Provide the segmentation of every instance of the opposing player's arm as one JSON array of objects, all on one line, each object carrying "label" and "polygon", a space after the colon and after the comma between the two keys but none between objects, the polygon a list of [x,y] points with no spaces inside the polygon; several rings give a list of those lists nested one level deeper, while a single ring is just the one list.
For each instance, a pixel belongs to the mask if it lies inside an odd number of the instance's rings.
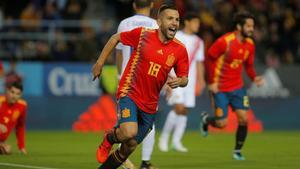
[{"label": "opposing player's arm", "polygon": [[199,81],[195,84],[197,85],[196,87],[197,91],[196,89],[196,95],[199,96],[202,92],[205,87],[205,80],[204,75],[205,77],[204,60],[204,49],[205,47],[203,42],[201,39],[200,44],[200,46],[197,53],[196,60],[196,72],[197,70],[196,74],[197,78],[195,78]]},{"label": "opposing player's arm", "polygon": [[122,71],[122,65],[123,59],[122,50],[116,49],[115,53],[116,51],[116,67],[117,65],[118,76],[120,76]]},{"label": "opposing player's arm", "polygon": [[[122,43],[118,43],[116,47],[115,53],[116,55],[116,63],[118,74],[119,78],[120,77],[122,70],[122,64],[123,60],[122,49],[124,46]],[[123,19],[119,25],[117,31],[117,33],[120,33],[126,30],[125,23]]]},{"label": "opposing player's arm", "polygon": [[200,85],[196,87],[199,89],[200,90],[196,92],[198,92],[197,95],[200,95],[205,87],[205,81],[204,76],[205,72],[204,65],[203,61],[197,61],[196,64],[197,73],[195,74],[197,74],[197,78],[198,82],[197,85]]}]

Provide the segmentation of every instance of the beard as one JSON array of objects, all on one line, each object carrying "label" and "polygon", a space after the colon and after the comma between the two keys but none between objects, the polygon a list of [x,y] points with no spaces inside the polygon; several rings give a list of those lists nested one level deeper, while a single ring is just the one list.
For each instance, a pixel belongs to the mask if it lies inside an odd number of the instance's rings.
[{"label": "beard", "polygon": [[167,29],[163,29],[162,32],[162,33],[164,36],[166,40],[170,40],[171,38],[168,36]]},{"label": "beard", "polygon": [[252,38],[253,36],[253,31],[250,31],[246,32],[243,28],[241,32],[241,33],[244,38]]},{"label": "beard", "polygon": [[174,38],[177,31],[176,29],[174,36],[173,34],[172,36],[169,32],[168,34],[169,28],[167,27],[163,27],[162,26],[161,31],[166,40],[170,40]]}]

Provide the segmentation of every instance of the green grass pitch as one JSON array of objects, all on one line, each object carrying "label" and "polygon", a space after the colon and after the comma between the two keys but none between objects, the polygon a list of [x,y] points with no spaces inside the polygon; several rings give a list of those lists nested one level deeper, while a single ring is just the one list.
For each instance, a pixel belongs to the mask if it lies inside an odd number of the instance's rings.
[{"label": "green grass pitch", "polygon": [[[300,169],[300,131],[273,131],[271,132],[265,132],[257,134],[249,134],[243,152],[247,160],[245,161],[235,161],[231,159],[232,149],[234,142],[234,134],[210,134],[207,138],[203,138],[198,132],[187,132],[184,138],[183,142],[189,149],[189,153],[180,153],[172,151],[165,153],[159,151],[156,143],[152,161],[160,169]],[[95,151],[98,144],[101,140],[100,137],[103,134],[87,133],[76,133],[65,131],[29,131],[27,134],[27,145],[28,155],[24,156],[18,153],[13,133],[8,142],[13,146],[13,154],[8,156],[0,156],[0,169],[11,169],[31,168],[44,169],[50,168],[61,169],[95,169],[99,166],[96,161],[95,156]],[[136,165],[140,165],[140,157],[141,152],[139,147],[136,151],[130,158]],[[9,166],[17,164],[22,165],[18,167]]]}]

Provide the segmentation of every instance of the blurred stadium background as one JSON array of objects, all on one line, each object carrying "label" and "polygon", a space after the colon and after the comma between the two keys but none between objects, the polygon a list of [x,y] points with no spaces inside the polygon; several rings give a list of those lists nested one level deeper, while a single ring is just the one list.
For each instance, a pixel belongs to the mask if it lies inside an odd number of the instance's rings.
[{"label": "blurred stadium background", "polygon": [[[110,57],[101,82],[92,82],[91,67],[109,37],[116,32],[118,24],[122,19],[133,15],[131,0],[0,0],[0,58],[4,68],[1,72],[0,85],[0,93],[4,92],[3,84],[7,73],[16,71],[22,78],[24,85],[24,97],[30,106],[27,117],[27,127],[28,131],[27,140],[29,156],[25,158],[15,155],[8,157],[0,157],[0,163],[7,162],[58,168],[95,168],[94,149],[100,140],[98,132],[110,128],[116,120],[114,102],[113,94],[117,81],[114,54]],[[300,0],[174,0],[182,16],[188,11],[193,11],[199,14],[201,21],[201,27],[198,34],[204,41],[207,49],[217,37],[230,30],[232,17],[236,11],[248,10],[254,13],[256,17],[255,41],[256,45],[256,69],[265,76],[267,84],[260,89],[256,88],[247,80],[246,86],[250,95],[253,114],[253,130],[254,134],[249,136],[249,156],[255,158],[252,162],[260,165],[254,165],[249,162],[242,164],[233,164],[223,152],[218,152],[214,147],[224,147],[229,152],[231,147],[226,144],[228,140],[233,139],[232,135],[215,135],[207,140],[202,139],[198,133],[201,111],[209,111],[209,100],[206,92],[197,98],[197,107],[189,113],[188,133],[186,141],[187,146],[195,147],[191,154],[182,156],[176,153],[162,154],[155,150],[153,161],[163,168],[205,168],[257,168],[300,168],[296,161],[300,158],[299,144],[300,114]],[[169,109],[162,96],[157,122],[157,128],[161,128]],[[154,0],[155,4],[152,17],[154,17],[160,4],[172,0]],[[235,126],[233,122],[225,131],[232,132]],[[182,158],[183,162],[169,163],[175,158]],[[139,152],[133,155],[134,161],[139,161]],[[15,146],[13,133],[9,141]],[[259,154],[265,147],[269,153]],[[259,161],[264,155],[268,156],[265,161]],[[225,158],[226,160],[215,162],[214,156],[216,159]],[[0,168],[14,168],[0,164]],[[281,156],[292,156],[281,160]],[[209,158],[200,152],[208,153]],[[219,146],[218,139],[223,140]],[[74,142],[74,147],[68,142]]]}]

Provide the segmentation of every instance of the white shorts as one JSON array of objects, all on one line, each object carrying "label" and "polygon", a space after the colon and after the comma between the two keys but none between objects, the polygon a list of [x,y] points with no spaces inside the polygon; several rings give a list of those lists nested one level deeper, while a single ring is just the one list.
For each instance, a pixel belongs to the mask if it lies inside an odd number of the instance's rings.
[{"label": "white shorts", "polygon": [[168,101],[168,104],[171,105],[178,104],[182,104],[186,107],[188,108],[192,108],[195,107],[195,89],[190,87],[191,86],[188,86],[183,88],[179,87],[177,88],[172,90],[172,94]]}]

